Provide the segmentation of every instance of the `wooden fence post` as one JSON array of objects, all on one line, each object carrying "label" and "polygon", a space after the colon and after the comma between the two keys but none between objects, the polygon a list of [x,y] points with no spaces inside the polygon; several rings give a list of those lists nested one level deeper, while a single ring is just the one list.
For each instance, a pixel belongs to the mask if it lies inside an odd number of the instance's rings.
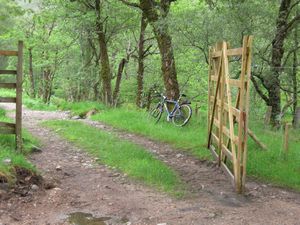
[{"label": "wooden fence post", "polygon": [[285,123],[284,128],[284,152],[285,157],[289,156],[288,155],[289,147],[289,129],[291,126],[291,124],[289,123]]},{"label": "wooden fence post", "polygon": [[20,41],[18,43],[18,61],[17,68],[16,87],[16,145],[17,151],[21,152],[22,150],[22,90],[23,70],[23,43],[24,42]]},{"label": "wooden fence post", "polygon": [[265,116],[264,120],[264,124],[265,126],[269,125],[271,116],[272,108],[272,106],[268,106]]}]

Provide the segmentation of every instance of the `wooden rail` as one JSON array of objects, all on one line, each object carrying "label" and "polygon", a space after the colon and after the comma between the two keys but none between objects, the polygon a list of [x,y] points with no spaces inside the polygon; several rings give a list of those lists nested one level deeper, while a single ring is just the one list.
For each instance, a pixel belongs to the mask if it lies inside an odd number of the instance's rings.
[{"label": "wooden rail", "polygon": [[2,75],[5,74],[3,75],[8,74],[13,74],[17,75],[17,70],[0,70],[0,75]]},{"label": "wooden rail", "polygon": [[17,63],[16,70],[0,70],[0,75],[14,75],[16,79],[15,82],[7,83],[4,82],[0,83],[0,88],[12,89],[16,89],[16,97],[0,97],[0,103],[15,103],[16,107],[15,119],[15,123],[0,122],[0,134],[15,134],[16,140],[16,149],[21,152],[22,148],[22,91],[23,69],[23,42],[19,40],[18,45],[18,51],[0,50],[0,56],[17,56]]}]

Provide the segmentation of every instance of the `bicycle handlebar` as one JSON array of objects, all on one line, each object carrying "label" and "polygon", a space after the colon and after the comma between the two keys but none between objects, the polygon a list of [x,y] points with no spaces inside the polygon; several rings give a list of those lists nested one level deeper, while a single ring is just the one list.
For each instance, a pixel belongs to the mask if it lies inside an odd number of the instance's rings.
[{"label": "bicycle handlebar", "polygon": [[[155,90],[154,93],[158,95],[158,96],[164,98],[162,99],[167,99],[167,97],[161,93]],[[188,97],[183,93],[181,94],[180,95],[177,101],[178,101],[183,97]]]}]

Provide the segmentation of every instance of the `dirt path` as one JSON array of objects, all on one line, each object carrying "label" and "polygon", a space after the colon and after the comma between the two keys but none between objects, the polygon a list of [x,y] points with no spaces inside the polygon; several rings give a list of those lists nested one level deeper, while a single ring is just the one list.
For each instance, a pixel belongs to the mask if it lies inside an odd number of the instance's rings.
[{"label": "dirt path", "polygon": [[[37,124],[43,120],[56,119],[67,119],[68,115],[63,112],[50,112],[32,111],[24,109],[24,126],[34,135],[42,141],[42,152],[34,154],[29,158],[39,169],[44,177],[54,183],[56,187],[48,190],[33,190],[24,197],[16,196],[8,200],[0,202],[0,224],[44,225],[65,224],[70,224],[68,217],[69,213],[78,212],[90,213],[97,217],[105,217],[106,223],[100,222],[81,224],[126,224],[137,225],[166,223],[167,225],[180,224],[184,225],[213,224],[299,224],[300,206],[300,195],[292,192],[253,182],[249,184],[249,193],[247,197],[243,197],[235,195],[225,176],[212,164],[196,160],[191,157],[173,150],[170,146],[154,142],[139,136],[122,132],[97,122],[85,121],[91,125],[107,131],[114,132],[122,138],[132,141],[145,147],[159,158],[176,170],[187,184],[192,194],[185,199],[177,200],[142,185],[103,165],[99,165],[95,160],[73,145],[62,139],[53,132]],[[10,109],[9,105],[5,104],[6,109]]]}]

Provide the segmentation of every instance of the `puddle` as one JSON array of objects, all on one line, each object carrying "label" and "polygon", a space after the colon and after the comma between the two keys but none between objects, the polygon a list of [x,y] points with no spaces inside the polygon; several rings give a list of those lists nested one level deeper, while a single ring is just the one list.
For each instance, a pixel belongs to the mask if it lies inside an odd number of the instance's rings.
[{"label": "puddle", "polygon": [[93,216],[92,214],[80,212],[77,212],[69,214],[69,218],[68,221],[73,225],[106,225],[105,221],[107,221],[111,219],[110,217],[100,217],[98,218]]}]

